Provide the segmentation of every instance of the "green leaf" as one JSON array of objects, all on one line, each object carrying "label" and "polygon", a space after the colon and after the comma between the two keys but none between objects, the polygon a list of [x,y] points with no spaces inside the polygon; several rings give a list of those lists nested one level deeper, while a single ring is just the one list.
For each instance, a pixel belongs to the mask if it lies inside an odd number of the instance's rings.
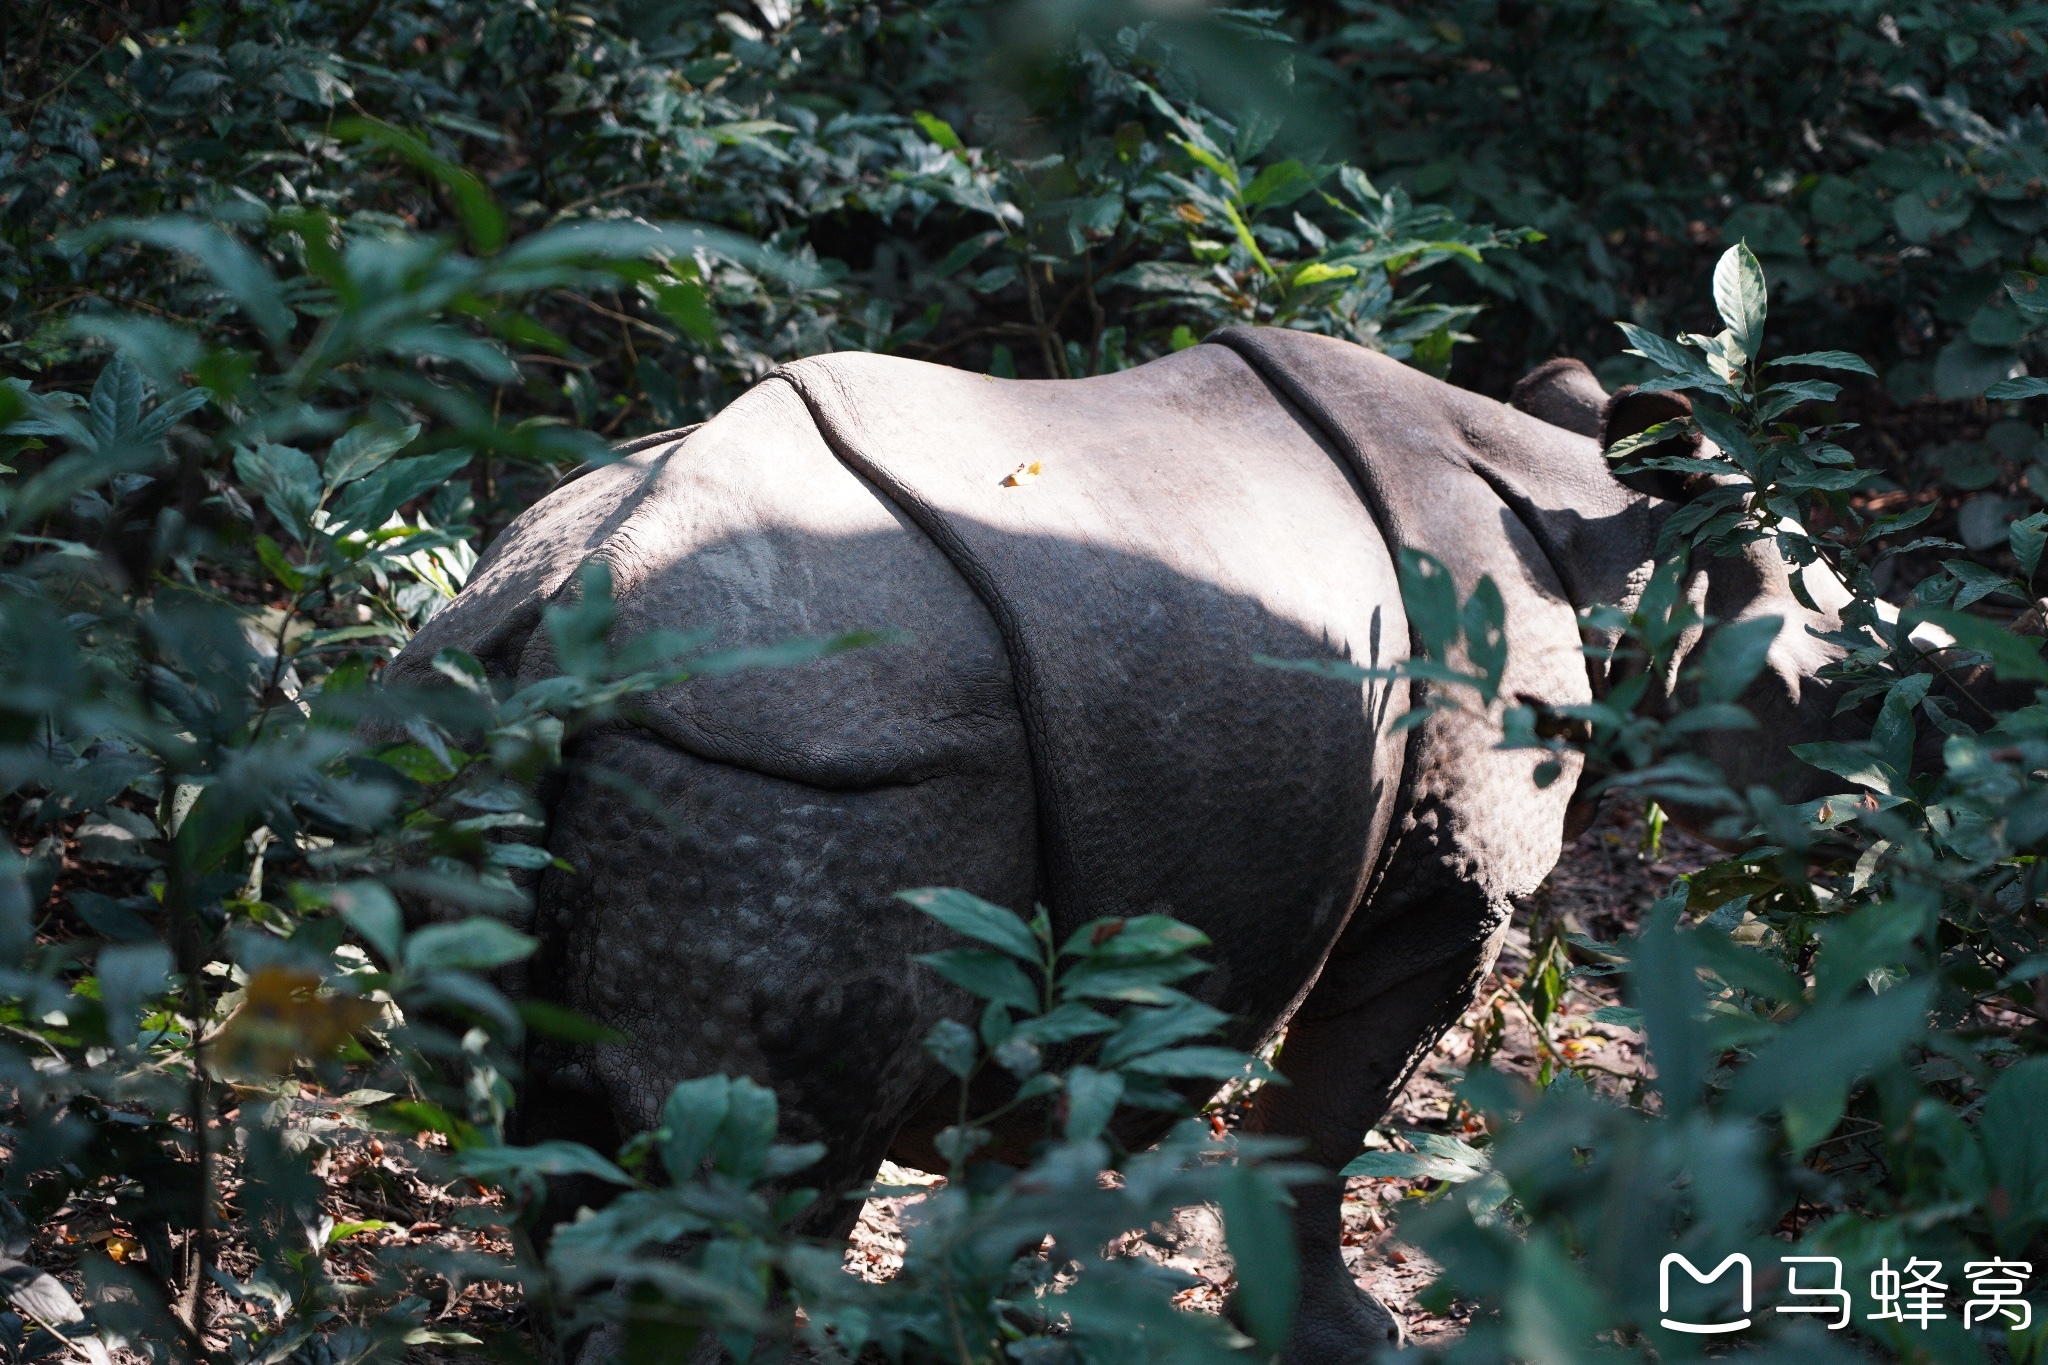
[{"label": "green leaf", "polygon": [[1741,428],[1730,415],[1707,406],[1697,407],[1693,415],[1695,423],[1711,441],[1746,470],[1754,471],[1758,458],[1756,449]]},{"label": "green leaf", "polygon": [[958,933],[989,945],[1036,966],[1043,959],[1043,949],[1025,922],[1013,912],[956,888],[920,888],[898,892],[897,897]]},{"label": "green leaf", "polygon": [[584,1044],[601,1045],[631,1042],[631,1036],[585,1017],[574,1011],[546,1001],[520,1000],[515,1008],[530,1031],[546,1037]]},{"label": "green leaf", "polygon": [[1729,1102],[1742,1112],[1761,1113],[1776,1109],[1786,1112],[1788,1127],[1798,1126],[1796,1138],[1809,1144],[1827,1135],[1813,1131],[1829,1114],[1840,1115],[1834,1098],[1877,1067],[1896,1059],[1903,1046],[1926,1032],[1930,985],[1923,981],[1897,985],[1880,996],[1868,996],[1831,1009],[1812,1009],[1781,1030],[1737,1075],[1729,1093]]},{"label": "green leaf", "polygon": [[1984,391],[1984,398],[1995,400],[2016,400],[2048,395],[2048,379],[2033,377],[2019,377],[2006,379],[1992,385]]},{"label": "green leaf", "polygon": [[2042,276],[2025,271],[2015,271],[2008,275],[2005,282],[2006,292],[2021,312],[2037,326],[2048,320],[2048,292],[2042,289]]},{"label": "green leaf", "polygon": [[1015,962],[1000,953],[976,950],[958,949],[919,955],[915,959],[973,995],[1026,1012],[1036,1011],[1040,1003],[1035,988]]},{"label": "green leaf", "polygon": [[1632,323],[1616,322],[1631,344],[1631,352],[1649,360],[1671,374],[1698,378],[1717,386],[1721,381],[1707,368],[1703,359],[1698,354]]},{"label": "green leaf", "polygon": [[1284,1348],[1292,1331],[1299,1288],[1298,1267],[1290,1200],[1272,1172],[1257,1165],[1242,1163],[1227,1166],[1216,1184],[1216,1199],[1238,1280],[1232,1307],[1268,1354]]},{"label": "green leaf", "polygon": [[1886,795],[1897,795],[1905,784],[1905,777],[1883,758],[1864,747],[1838,741],[1821,741],[1790,746],[1790,752],[1805,763]]},{"label": "green leaf", "polygon": [[256,544],[259,560],[285,588],[294,593],[300,592],[314,580],[297,566],[291,563],[274,539],[267,535],[258,534]]},{"label": "green leaf", "polygon": [[924,110],[915,110],[912,115],[913,119],[932,141],[948,151],[958,154],[964,154],[964,145],[957,133],[949,123]]},{"label": "green leaf", "polygon": [[942,1019],[935,1024],[924,1040],[924,1047],[948,1071],[963,1080],[974,1071],[979,1054],[979,1043],[973,1030],[956,1020]]},{"label": "green leaf", "polygon": [[482,1179],[499,1180],[522,1173],[550,1176],[580,1175],[594,1177],[616,1185],[631,1186],[637,1183],[615,1164],[583,1144],[557,1140],[526,1146],[488,1146],[471,1148],[457,1155],[456,1166],[465,1174]]},{"label": "green leaf", "polygon": [[481,255],[495,254],[508,238],[508,219],[487,187],[472,173],[437,155],[420,137],[373,118],[356,118],[339,121],[333,128],[332,135],[343,140],[364,141],[391,151],[440,182],[449,191],[471,249]]},{"label": "green leaf", "polygon": [[1345,165],[1339,169],[1339,181],[1345,190],[1361,207],[1369,209],[1379,206],[1383,197],[1364,172],[1353,166]]},{"label": "green leaf", "polygon": [[673,1180],[682,1181],[693,1177],[710,1153],[714,1139],[725,1122],[730,1109],[732,1081],[724,1075],[713,1075],[686,1080],[674,1086],[662,1108],[659,1147],[665,1168]]},{"label": "green leaf", "polygon": [[1410,1153],[1382,1150],[1368,1150],[1352,1160],[1339,1172],[1342,1177],[1363,1176],[1378,1178],[1426,1179],[1457,1183],[1468,1182],[1490,1172],[1491,1164],[1486,1154],[1453,1137],[1433,1134],[1414,1134],[1412,1139],[1421,1151]]},{"label": "green leaf", "polygon": [[333,1245],[361,1233],[387,1230],[399,1225],[376,1219],[369,1220],[349,1221],[335,1224],[329,1232],[328,1245]]},{"label": "green leaf", "polygon": [[339,913],[345,922],[389,964],[396,965],[403,960],[404,936],[403,912],[392,893],[380,883],[367,880],[356,880],[338,885],[326,893],[327,902]]},{"label": "green leaf", "polygon": [[1198,1077],[1227,1080],[1251,1070],[1256,1073],[1267,1070],[1248,1054],[1220,1046],[1187,1046],[1152,1052],[1126,1060],[1120,1069],[1143,1075],[1166,1077]]},{"label": "green leaf", "polygon": [[1205,1004],[1191,1000],[1168,1007],[1131,1010],[1112,1037],[1106,1040],[1098,1057],[1099,1064],[1106,1068],[1114,1068],[1145,1053],[1193,1038],[1213,1033],[1229,1022],[1229,1016]]},{"label": "green leaf", "polygon": [[85,249],[112,239],[130,240],[185,254],[197,260],[222,290],[227,293],[273,345],[283,343],[292,328],[295,318],[284,302],[283,292],[273,272],[247,245],[218,226],[182,216],[168,215],[143,220],[117,219],[100,223],[62,240]]},{"label": "green leaf", "polygon": [[1767,312],[1767,287],[1761,266],[1745,241],[1729,249],[1718,261],[1713,278],[1713,295],[1717,311],[1748,359],[1753,361],[1760,355]]},{"label": "green leaf", "polygon": [[402,506],[439,488],[472,461],[472,453],[465,449],[457,449],[393,462],[352,482],[334,514],[333,534],[344,534],[350,530],[379,530]]},{"label": "green leaf", "polygon": [[2027,517],[2014,521],[2008,528],[2008,542],[2020,569],[2020,580],[2030,583],[2039,565],[2044,546],[2048,541],[2048,512],[2037,512]]},{"label": "green leaf", "polygon": [[[1300,267],[1291,278],[1289,287],[1298,288],[1332,280],[1356,277],[1359,272],[1355,266],[1345,265],[1340,266],[1319,262],[1310,262]],[[1190,332],[1189,341],[1192,345],[1193,338]]]},{"label": "green leaf", "polygon": [[1946,560],[1941,566],[1960,581],[1962,585],[1950,605],[1958,610],[1994,594],[2002,592],[2024,598],[2026,592],[2004,574],[1968,560]]},{"label": "green leaf", "polygon": [[1460,638],[1461,627],[1455,579],[1440,561],[1425,553],[1404,546],[1399,550],[1397,571],[1404,606],[1411,627],[1420,639],[1428,658],[1439,663],[1447,662],[1450,646]]},{"label": "green leaf", "polygon": [[1062,994],[1077,999],[1102,999],[1149,1005],[1166,1005],[1178,1003],[1188,998],[1167,983],[1207,970],[1204,963],[1189,961],[1124,965],[1113,962],[1089,961],[1071,969],[1060,978],[1059,988]]},{"label": "green leaf", "polygon": [[1804,983],[1766,954],[1743,946],[1720,934],[1710,930],[1689,935],[1689,948],[1701,963],[1727,984],[1768,1000],[1782,1004],[1799,1004],[1805,999]]},{"label": "green leaf", "polygon": [[1677,1118],[1695,1109],[1706,1075],[1707,1041],[1700,1019],[1704,1004],[1689,939],[1678,932],[1678,915],[1688,896],[1689,886],[1681,881],[1672,892],[1653,905],[1638,936],[1632,961],[1631,992],[1643,1014],[1645,1031],[1666,1113]]},{"label": "green leaf", "polygon": [[237,448],[234,458],[235,472],[252,491],[257,492],[280,525],[302,544],[310,540],[313,515],[321,496],[321,475],[311,456],[295,447],[260,441],[257,445]]},{"label": "green leaf", "polygon": [[1938,498],[1881,518],[1872,523],[1867,533],[1868,538],[1893,535],[1918,525],[1940,508],[1942,504]]},{"label": "green leaf", "polygon": [[655,292],[656,307],[686,334],[705,345],[716,344],[720,335],[717,317],[702,286],[693,279],[656,285]]},{"label": "green leaf", "polygon": [[530,278],[550,284],[559,281],[555,271],[563,267],[648,259],[687,260],[702,251],[774,277],[795,288],[813,288],[824,282],[826,276],[816,264],[773,249],[739,233],[687,222],[640,222],[616,219],[564,223],[527,236],[507,248],[493,264],[496,278]]},{"label": "green leaf", "polygon": [[1496,698],[1508,661],[1508,650],[1505,632],[1505,608],[1502,596],[1491,576],[1482,575],[1461,612],[1460,621],[1467,657],[1482,677],[1478,687],[1482,700],[1490,705]]},{"label": "green leaf", "polygon": [[1876,373],[1868,363],[1854,353],[1838,350],[1826,350],[1783,357],[1769,362],[1765,368],[1799,365],[1820,368],[1855,372],[1875,377]]},{"label": "green leaf", "polygon": [[1178,144],[1193,160],[1217,174],[1235,191],[1239,190],[1240,182],[1238,170],[1221,157],[1190,140],[1177,140]]},{"label": "green leaf", "polygon": [[1067,1110],[1063,1134],[1069,1143],[1089,1141],[1097,1137],[1108,1123],[1124,1093],[1124,1078],[1116,1072],[1103,1072],[1087,1066],[1075,1066],[1066,1075]]},{"label": "green leaf", "polygon": [[726,1115],[712,1142],[711,1158],[714,1171],[750,1183],[762,1173],[769,1161],[778,1124],[778,1102],[774,1091],[742,1075],[730,1082]]},{"label": "green leaf", "polygon": [[413,933],[405,944],[403,959],[407,971],[420,972],[455,970],[488,971],[529,957],[538,946],[538,941],[499,920],[484,916],[474,916],[458,923],[429,925]]},{"label": "green leaf", "polygon": [[1069,1001],[1040,1016],[1023,1020],[1014,1027],[1011,1036],[1046,1045],[1056,1044],[1116,1030],[1117,1023],[1099,1012],[1077,1002]]},{"label": "green leaf", "polygon": [[154,940],[140,943],[111,944],[101,948],[93,964],[105,1010],[109,1041],[125,1049],[136,1043],[138,1019],[147,1002],[157,999],[169,988],[173,961],[168,947]]},{"label": "green leaf", "polygon": [[1164,915],[1153,914],[1126,918],[1100,918],[1083,925],[1061,946],[1061,955],[1123,960],[1160,959],[1175,957],[1210,944],[1209,938],[1199,930]]},{"label": "green leaf", "polygon": [[1841,392],[1840,386],[1827,381],[1813,380],[1799,380],[1770,385],[1761,396],[1782,400],[1770,404],[1763,416],[1767,418],[1782,413],[1802,402],[1832,402]]},{"label": "green leaf", "polygon": [[352,428],[333,443],[325,460],[324,482],[327,489],[333,490],[373,472],[418,436],[421,426],[416,422],[398,430],[373,424],[365,424]]},{"label": "green leaf", "polygon": [[2048,1122],[2048,1058],[2037,1056],[2015,1063],[1999,1074],[1986,1100],[1977,1130],[1998,1197],[1988,1201],[1999,1242],[2008,1252],[2020,1252],[2043,1226],[2048,1226]]},{"label": "green leaf", "polygon": [[1915,732],[1913,713],[1925,698],[1934,679],[1932,673],[1919,673],[1899,680],[1889,688],[1869,742],[1893,771],[1904,776],[1910,774]]},{"label": "green leaf", "polygon": [[1298,160],[1289,159],[1268,165],[1261,169],[1250,185],[1244,188],[1242,198],[1245,203],[1259,207],[1270,202],[1276,206],[1294,201],[1312,189],[1318,177]]},{"label": "green leaf", "polygon": [[1379,1179],[1445,1179],[1445,1172],[1463,1169],[1419,1154],[1386,1150],[1369,1150],[1347,1163],[1338,1173],[1343,1178],[1361,1177]]},{"label": "green leaf", "polygon": [[1711,704],[1736,702],[1764,668],[1771,648],[1782,630],[1783,619],[1776,616],[1764,616],[1717,627],[1698,656],[1700,701]]},{"label": "green leaf", "polygon": [[1818,956],[1814,998],[1815,1005],[1834,1004],[1859,992],[1873,971],[1908,962],[1916,939],[1925,930],[1927,918],[1918,907],[1902,903],[1878,903],[1855,911],[1846,917],[1828,922],[1822,930],[1823,952]]}]

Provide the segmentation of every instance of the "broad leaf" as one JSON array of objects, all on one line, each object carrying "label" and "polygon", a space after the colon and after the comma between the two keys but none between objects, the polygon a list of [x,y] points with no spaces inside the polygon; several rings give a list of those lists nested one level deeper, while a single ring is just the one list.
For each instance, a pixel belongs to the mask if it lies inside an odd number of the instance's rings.
[{"label": "broad leaf", "polygon": [[1745,242],[1740,242],[1723,254],[1716,266],[1713,278],[1713,295],[1717,311],[1746,357],[1753,361],[1760,355],[1768,305],[1767,287],[1760,263]]},{"label": "broad leaf", "polygon": [[1860,357],[1850,352],[1838,350],[1825,350],[1782,357],[1767,363],[1767,368],[1798,365],[1854,372],[1876,377],[1876,371]]},{"label": "broad leaf", "polygon": [[538,941],[499,920],[484,916],[474,916],[458,923],[429,925],[413,933],[404,945],[404,966],[414,972],[453,970],[488,971],[528,957],[538,945]]},{"label": "broad leaf", "polygon": [[2033,377],[2008,378],[1992,385],[1983,392],[1986,399],[2001,400],[2017,400],[2048,395],[2048,379]]},{"label": "broad leaf", "polygon": [[1025,1012],[1035,1011],[1040,1003],[1036,989],[1014,961],[999,953],[976,950],[957,949],[916,956],[916,960],[975,996]]},{"label": "broad leaf", "polygon": [[1035,966],[1043,959],[1043,949],[1024,921],[1012,911],[981,899],[956,888],[923,888],[897,892],[897,897],[960,934],[988,944]]}]

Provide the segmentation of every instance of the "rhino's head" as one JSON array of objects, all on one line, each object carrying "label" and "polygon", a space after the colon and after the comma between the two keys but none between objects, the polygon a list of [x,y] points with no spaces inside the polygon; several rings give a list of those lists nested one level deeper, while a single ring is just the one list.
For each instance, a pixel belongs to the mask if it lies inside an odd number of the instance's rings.
[{"label": "rhino's head", "polygon": [[[1853,598],[1822,564],[1796,569],[1786,562],[1775,541],[1767,538],[1724,556],[1696,556],[1684,587],[1688,600],[1709,625],[1683,637],[1674,660],[1650,689],[1644,704],[1668,715],[1697,701],[1698,683],[1684,682],[1714,632],[1769,616],[1782,621],[1764,667],[1738,700],[1758,722],[1755,729],[1706,731],[1699,735],[1695,751],[1718,764],[1737,792],[1765,786],[1785,801],[1806,801],[1841,789],[1842,781],[1795,758],[1791,745],[1822,740],[1852,741],[1869,737],[1874,713],[1859,707],[1837,715],[1845,684],[1817,676],[1844,653],[1824,637],[1843,631],[1840,613]],[[1680,395],[1623,390],[1609,397],[1583,363],[1557,359],[1536,370],[1518,385],[1511,402],[1525,412],[1600,441],[1602,448],[1691,410]],[[1625,485],[1656,500],[1655,526],[1713,485],[1718,476],[1647,473],[1621,477]],[[1708,823],[1708,812],[1672,812],[1693,828]],[[1622,660],[1610,669],[1610,686],[1632,665]],[[1794,590],[1793,573],[1800,573],[1809,608]]]}]

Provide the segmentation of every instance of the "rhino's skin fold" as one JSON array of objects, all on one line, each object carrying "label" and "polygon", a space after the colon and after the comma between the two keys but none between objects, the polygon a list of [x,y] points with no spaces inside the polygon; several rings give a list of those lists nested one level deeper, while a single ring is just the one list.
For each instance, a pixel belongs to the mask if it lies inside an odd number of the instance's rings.
[{"label": "rhino's skin fold", "polygon": [[[634,720],[584,735],[552,800],[551,849],[576,869],[542,876],[531,989],[633,1036],[630,1045],[533,1045],[524,1135],[607,1142],[650,1124],[676,1080],[724,1070],[775,1086],[788,1139],[826,1141],[819,1230],[849,1225],[856,1207],[838,1200],[890,1154],[931,1168],[945,1078],[919,1043],[963,998],[909,960],[950,937],[890,895],[913,885],[956,885],[1013,908],[1043,900],[1062,933],[1094,916],[1168,912],[1216,941],[1194,991],[1236,1016],[1241,1047],[1291,1026],[1281,1066],[1293,1084],[1264,1090],[1254,1121],[1341,1167],[1491,965],[1514,896],[1532,891],[1555,863],[1576,771],[1539,790],[1532,753],[1495,750],[1495,721],[1465,708],[1392,733],[1413,700],[1404,685],[1352,687],[1253,660],[1343,657],[1382,668],[1410,652],[1391,550],[1405,544],[1440,558],[1465,592],[1489,574],[1504,594],[1509,654],[1503,694],[1565,706],[1593,695],[1574,608],[1639,595],[1665,504],[1614,481],[1595,441],[1340,341],[1281,329],[1230,329],[1189,350],[1120,374],[1072,381],[1005,381],[898,358],[843,352],[785,366],[705,425],[564,484],[501,534],[462,593],[389,666],[392,684],[426,684],[438,649],[465,648],[497,676],[532,682],[554,670],[540,615],[593,559],[612,572],[621,641],[648,629],[712,627],[726,646],[885,626],[904,638],[800,667],[693,680],[649,699]],[[1336,1183],[1299,1192],[1304,1304],[1290,1361],[1360,1361],[1399,1330],[1342,1267]],[[1768,545],[1729,580],[1737,609],[1805,620]],[[1813,644],[1800,630],[1781,708],[1789,725],[1811,724]],[[1551,405],[1582,427],[1586,393]]]}]

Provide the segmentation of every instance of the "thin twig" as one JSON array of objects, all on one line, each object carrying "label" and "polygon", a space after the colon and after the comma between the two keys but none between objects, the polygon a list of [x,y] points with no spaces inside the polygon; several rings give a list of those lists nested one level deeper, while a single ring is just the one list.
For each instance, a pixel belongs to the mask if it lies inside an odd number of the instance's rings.
[{"label": "thin twig", "polygon": [[651,179],[617,186],[572,202],[555,211],[549,220],[549,226],[554,225],[570,214],[595,205],[615,196],[658,187],[667,182],[661,179]]},{"label": "thin twig", "polygon": [[671,344],[679,340],[676,335],[643,320],[624,313],[607,308],[584,296],[565,290],[550,291],[553,295],[581,305],[601,315],[625,325],[639,328]]}]

